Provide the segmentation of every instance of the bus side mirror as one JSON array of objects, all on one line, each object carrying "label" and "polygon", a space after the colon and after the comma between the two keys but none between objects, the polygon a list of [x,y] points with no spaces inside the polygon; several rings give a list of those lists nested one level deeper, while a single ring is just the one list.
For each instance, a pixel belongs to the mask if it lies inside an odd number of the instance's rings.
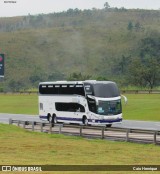
[{"label": "bus side mirror", "polygon": [[122,95],[120,96],[123,97],[125,102],[125,106],[128,102],[128,100],[126,96]]}]

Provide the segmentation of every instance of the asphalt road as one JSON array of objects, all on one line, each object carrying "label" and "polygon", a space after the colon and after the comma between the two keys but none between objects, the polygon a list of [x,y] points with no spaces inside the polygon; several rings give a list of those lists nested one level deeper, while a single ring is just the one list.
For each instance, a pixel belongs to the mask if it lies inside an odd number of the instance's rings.
[{"label": "asphalt road", "polygon": [[[160,122],[141,121],[125,120],[123,120],[122,124],[114,124],[113,127],[119,127],[137,129],[141,129],[156,130],[160,130]],[[38,115],[32,115],[16,114],[12,114],[0,113],[0,123],[4,123],[7,124],[9,123],[9,119],[11,118],[16,120],[31,121],[36,121],[40,122],[42,120],[40,120]]]}]

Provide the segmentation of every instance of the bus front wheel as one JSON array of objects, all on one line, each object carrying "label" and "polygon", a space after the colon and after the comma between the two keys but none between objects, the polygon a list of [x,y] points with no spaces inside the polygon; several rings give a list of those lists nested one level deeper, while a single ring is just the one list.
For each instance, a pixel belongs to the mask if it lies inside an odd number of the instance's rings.
[{"label": "bus front wheel", "polygon": [[106,127],[110,128],[112,125],[113,124],[110,124],[106,125]]},{"label": "bus front wheel", "polygon": [[83,117],[82,121],[84,125],[88,125],[88,120],[86,116],[83,116]]}]

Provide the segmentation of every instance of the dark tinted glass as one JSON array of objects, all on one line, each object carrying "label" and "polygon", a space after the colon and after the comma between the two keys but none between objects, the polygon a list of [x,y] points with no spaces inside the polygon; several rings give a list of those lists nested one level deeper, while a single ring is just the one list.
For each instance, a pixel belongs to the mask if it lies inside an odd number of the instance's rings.
[{"label": "dark tinted glass", "polygon": [[96,97],[100,97],[107,98],[116,97],[120,96],[120,93],[118,88],[116,84],[111,82],[110,83],[102,84],[104,83],[100,84],[102,83],[93,84],[94,94]]},{"label": "dark tinted glass", "polygon": [[40,85],[39,88],[39,93],[42,94],[56,94],[60,95],[62,94],[67,95],[71,95],[75,94],[85,96],[84,88],[83,85],[77,85],[69,84],[71,85],[67,84],[67,85],[65,84],[63,85]]},{"label": "dark tinted glass", "polygon": [[56,102],[55,105],[57,111],[61,111],[72,112],[85,112],[85,110],[84,106],[77,103],[64,103]]},{"label": "dark tinted glass", "polygon": [[95,95],[93,93],[93,89],[92,85],[88,83],[84,83],[85,93],[87,95]]}]

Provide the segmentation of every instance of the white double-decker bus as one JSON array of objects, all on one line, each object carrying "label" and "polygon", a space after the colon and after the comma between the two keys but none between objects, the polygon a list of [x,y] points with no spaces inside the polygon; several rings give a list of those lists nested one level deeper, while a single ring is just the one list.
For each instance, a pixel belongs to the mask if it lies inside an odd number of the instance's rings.
[{"label": "white double-decker bus", "polygon": [[58,123],[56,122],[67,123],[75,123],[87,125],[90,124],[90,125],[101,124],[105,125],[109,127],[114,123],[122,123],[122,111],[121,98],[119,90],[115,82],[107,81],[85,80],[87,81],[67,81],[45,82],[41,82],[39,85],[39,115],[41,120],[47,120],[52,123]]}]

